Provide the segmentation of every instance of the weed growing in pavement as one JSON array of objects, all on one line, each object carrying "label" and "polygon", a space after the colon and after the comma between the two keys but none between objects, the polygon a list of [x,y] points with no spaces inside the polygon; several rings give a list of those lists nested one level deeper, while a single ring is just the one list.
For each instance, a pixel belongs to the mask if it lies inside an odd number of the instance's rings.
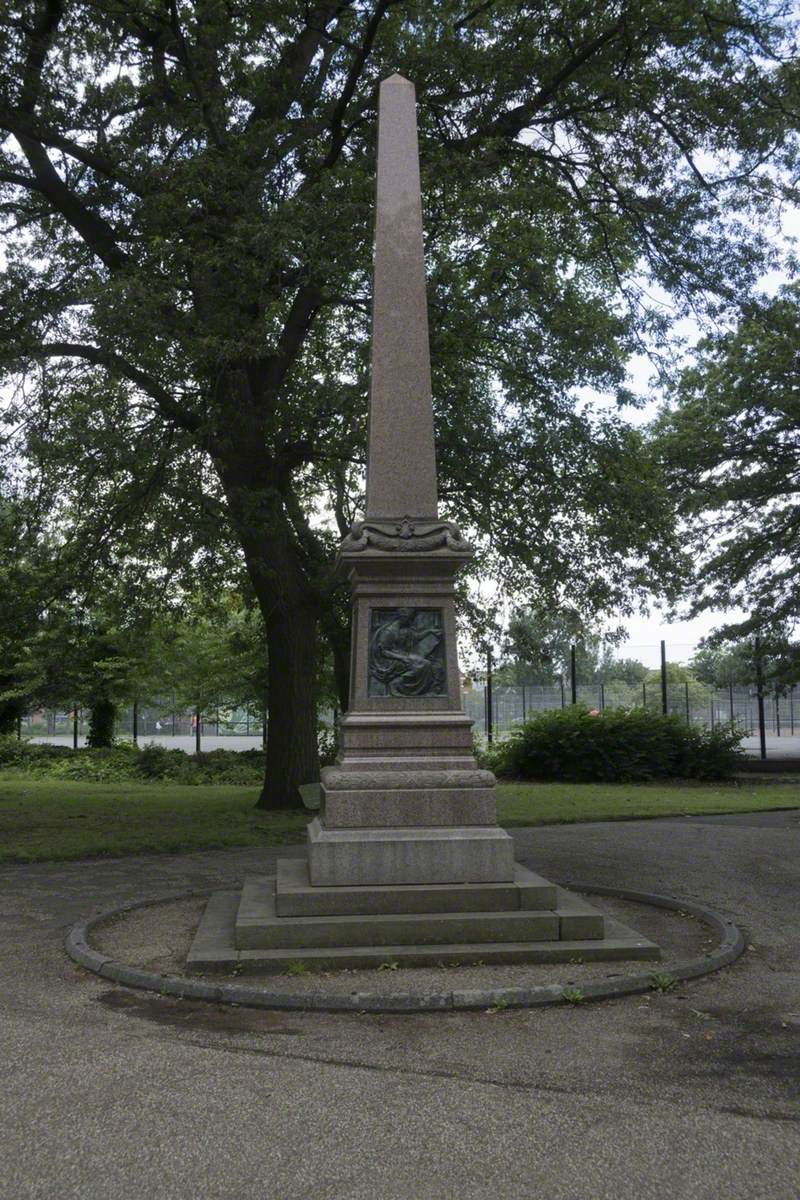
[{"label": "weed growing in pavement", "polygon": [[651,981],[653,989],[661,994],[666,993],[675,989],[677,985],[677,981],[673,976],[668,973],[656,973],[651,976]]}]

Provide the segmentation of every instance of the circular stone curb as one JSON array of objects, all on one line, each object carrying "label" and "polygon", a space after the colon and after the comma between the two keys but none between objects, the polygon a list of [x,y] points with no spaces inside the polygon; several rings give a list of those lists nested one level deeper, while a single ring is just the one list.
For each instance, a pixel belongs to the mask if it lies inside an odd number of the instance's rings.
[{"label": "circular stone curb", "polygon": [[[164,975],[139,969],[119,962],[91,947],[89,936],[100,925],[139,909],[211,894],[211,890],[175,893],[152,900],[133,902],[80,921],[70,929],[64,945],[69,956],[81,966],[118,984],[181,998],[266,1009],[341,1012],[387,1012],[404,1013],[502,1008],[525,1008],[574,1003],[571,993],[580,992],[580,1001],[605,999],[654,991],[654,976],[668,973],[654,970],[586,984],[579,988],[557,984],[526,988],[475,989],[423,994],[403,992],[385,994],[366,992],[345,995],[333,993],[301,994],[276,991],[240,984],[216,984],[179,976]],[[743,953],[745,942],[736,924],[710,908],[674,897],[584,883],[561,884],[572,891],[616,898],[688,914],[710,926],[721,939],[715,949],[697,958],[673,964],[668,974],[675,982],[701,977],[733,963]]]}]

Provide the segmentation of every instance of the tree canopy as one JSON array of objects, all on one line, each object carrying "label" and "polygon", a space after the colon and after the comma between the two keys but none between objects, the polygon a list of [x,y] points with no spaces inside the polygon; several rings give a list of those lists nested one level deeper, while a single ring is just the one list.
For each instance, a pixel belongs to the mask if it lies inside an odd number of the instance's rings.
[{"label": "tree canopy", "polygon": [[796,152],[791,129],[796,80],[788,4],[732,0],[538,4],[441,2],[249,0],[30,0],[0,8],[0,210],[5,236],[0,363],[20,390],[9,414],[34,473],[60,457],[59,438],[75,448],[71,485],[76,545],[110,544],[122,529],[121,554],[133,554],[142,531],[172,548],[171,564],[198,553],[197,528],[241,554],[265,619],[273,698],[264,804],[287,804],[316,771],[315,688],[317,631],[332,644],[341,688],[347,675],[347,631],[331,553],[358,510],[363,478],[376,83],[398,69],[416,82],[419,104],[438,458],[443,509],[479,541],[482,567],[505,583],[592,612],[630,607],[653,590],[676,588],[681,562],[661,475],[640,434],[609,409],[593,414],[575,393],[587,385],[624,398],[626,358],[668,331],[664,305],[649,298],[653,283],[682,311],[726,311],[745,295],[770,254],[760,228]]},{"label": "tree canopy", "polygon": [[783,630],[800,619],[800,283],[791,283],[774,296],[749,299],[735,328],[706,340],[700,345],[696,362],[682,374],[673,391],[669,408],[656,424],[656,444],[694,551],[696,566],[694,577],[694,609],[739,607],[750,615],[730,630],[731,636]]}]

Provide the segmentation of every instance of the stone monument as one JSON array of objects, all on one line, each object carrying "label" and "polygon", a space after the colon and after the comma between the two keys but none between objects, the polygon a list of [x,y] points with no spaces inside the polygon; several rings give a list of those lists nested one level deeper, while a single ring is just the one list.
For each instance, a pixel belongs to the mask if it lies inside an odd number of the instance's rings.
[{"label": "stone monument", "polygon": [[380,86],[370,406],[365,517],[344,538],[339,556],[353,595],[350,705],[341,722],[341,755],[321,773],[322,813],[308,825],[308,859],[279,859],[275,875],[248,878],[240,895],[220,892],[210,901],[187,962],[197,969],[237,962],[276,969],[287,961],[374,965],[384,962],[551,961],[579,954],[585,958],[656,957],[658,948],[514,861],[512,838],[497,824],[494,775],[477,767],[472,750],[472,723],[462,710],[456,648],[454,577],[473,555],[456,526],[438,515],[414,85],[396,73]]}]

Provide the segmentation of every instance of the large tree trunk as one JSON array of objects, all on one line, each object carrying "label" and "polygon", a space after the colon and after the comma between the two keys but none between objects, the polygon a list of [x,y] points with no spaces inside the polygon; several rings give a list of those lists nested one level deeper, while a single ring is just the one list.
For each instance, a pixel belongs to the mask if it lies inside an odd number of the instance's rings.
[{"label": "large tree trunk", "polygon": [[226,491],[231,518],[242,543],[246,564],[265,621],[268,659],[268,724],[265,780],[257,807],[268,809],[300,808],[302,803],[298,789],[300,785],[317,782],[319,775],[317,728],[317,633],[321,612],[320,594],[309,578],[307,556],[299,544],[274,477],[258,448],[257,431],[249,433],[240,413],[238,424],[231,422],[227,455],[217,464]]},{"label": "large tree trunk", "polygon": [[265,616],[268,648],[269,714],[265,781],[256,807],[270,809],[299,807],[301,803],[298,789],[301,784],[313,783],[319,780],[317,692],[317,609],[308,604],[274,606]]}]

